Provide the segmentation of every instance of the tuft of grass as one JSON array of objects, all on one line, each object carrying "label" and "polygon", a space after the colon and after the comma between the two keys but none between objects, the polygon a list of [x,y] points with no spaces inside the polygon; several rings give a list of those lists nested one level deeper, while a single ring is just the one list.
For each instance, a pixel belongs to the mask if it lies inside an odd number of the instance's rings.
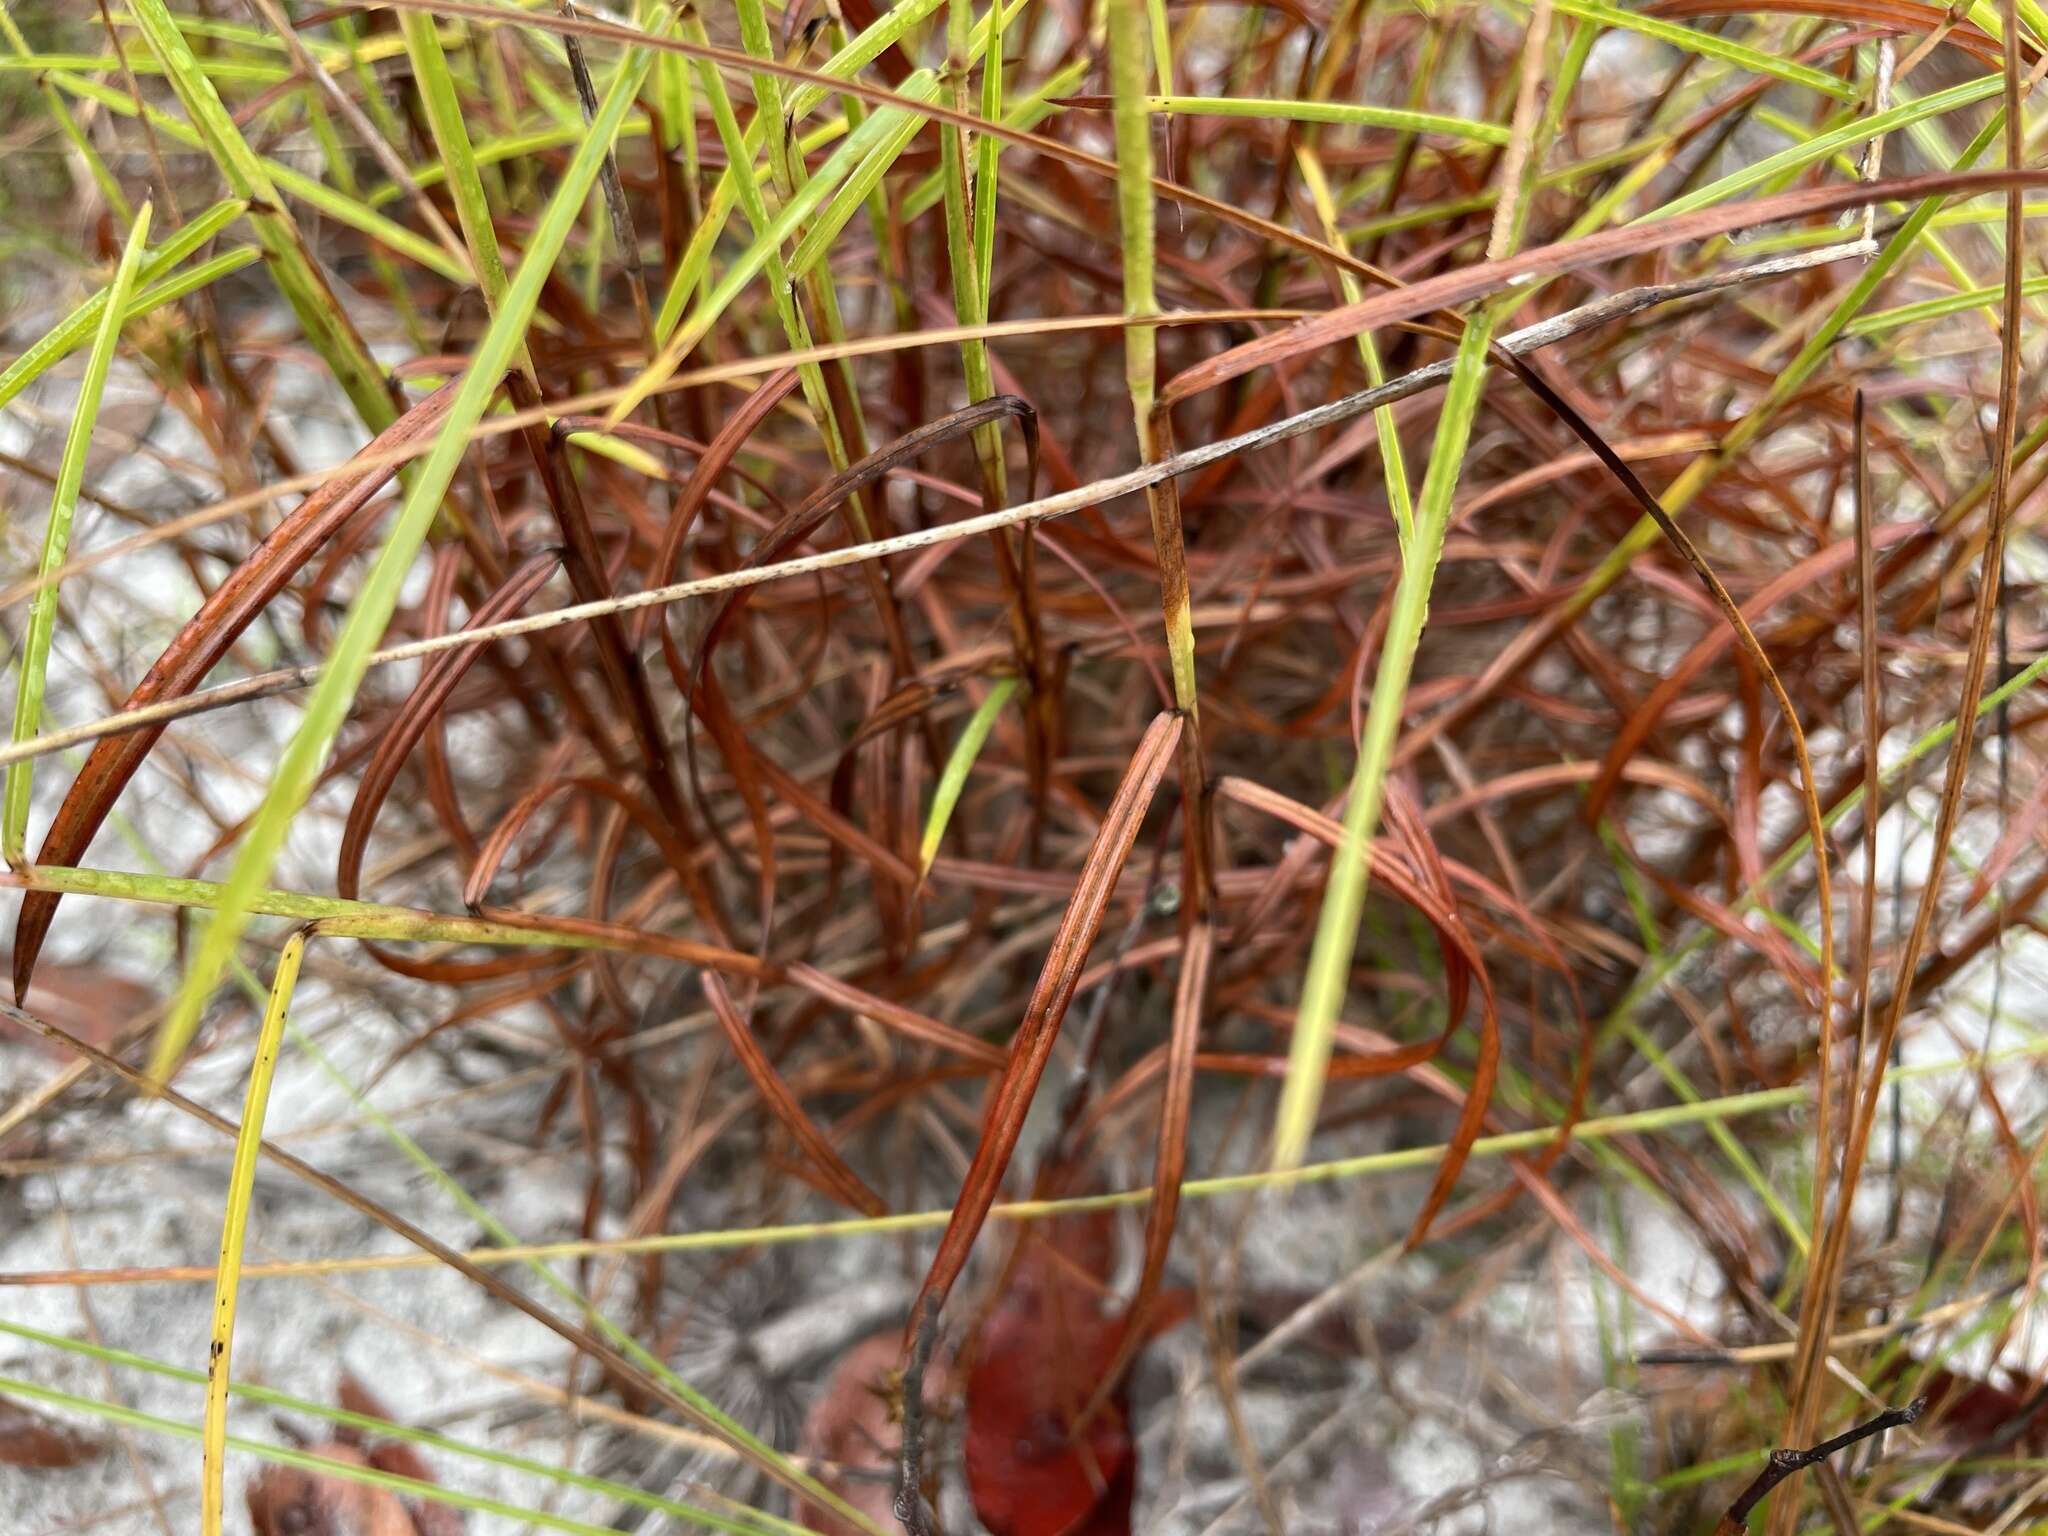
[{"label": "tuft of grass", "polygon": [[649,55],[628,55],[617,67],[596,121],[553,195],[515,279],[471,363],[427,459],[419,466],[400,513],[334,644],[301,723],[274,771],[268,791],[243,840],[218,906],[204,929],[153,1046],[148,1074],[162,1082],[176,1066],[230,958],[292,822],[304,804],[355,696],[370,652],[385,630],[410,567],[468,446],[469,435],[497,393],[504,373],[517,354],[553,264],[583,207],[614,135],[652,61]]},{"label": "tuft of grass", "polygon": [[[92,1298],[82,1339],[1,1324],[29,1361],[0,1391],[129,1435],[196,1444],[199,1531],[229,1523],[232,1450],[410,1510],[577,1532],[654,1518],[734,1532],[931,1529],[928,1489],[1009,1530],[1008,1498],[1073,1492],[1075,1529],[1156,1525],[1182,1468],[1220,1498],[1208,1518],[1331,1523],[1413,1429],[1380,1395],[1293,1390],[1334,1309],[1403,1381],[1455,1366],[1474,1445],[1514,1444],[1572,1523],[1741,1528],[1767,1493],[1778,1530],[1895,1517],[1933,1529],[2009,1529],[2028,1506],[2037,1456],[1991,1457],[1959,1416],[2023,1359],[2042,1233],[2029,994],[2048,882],[2042,730],[2040,325],[2042,4],[1742,11],[1718,0],[1342,0],[1320,9],[971,0],[591,8],[425,0],[212,12],[166,0],[0,14],[1,503],[52,509],[11,533],[13,719],[0,804],[20,1030],[66,1053],[0,1109],[0,1171],[64,1202],[154,1209],[169,1159],[218,1184],[218,1252],[117,1240],[105,1255],[0,1278]],[[360,1341],[483,1372],[541,1414],[458,1435],[324,1406],[326,1360],[283,1360],[248,1287],[303,1315],[361,1307]],[[399,1242],[264,1251],[258,1159]],[[509,1372],[425,1315],[428,1273],[547,1340],[546,1370]],[[259,1404],[418,1459],[451,1482],[227,1435],[230,1405]],[[210,1285],[212,1362],[133,1350],[131,1296],[196,1313]],[[285,1048],[343,1110],[280,1146]],[[1216,1387],[1171,1416],[1128,1389],[1144,1352]],[[1831,1456],[1928,1394],[1921,1457]],[[838,1377],[873,1328],[901,1352],[843,1426]],[[242,1084],[239,1124],[201,1103],[171,1081],[204,1053]],[[1386,1267],[1422,1244],[1455,1309],[1386,1290]],[[1493,1473],[1391,1517],[1507,1512]],[[1044,1305],[1047,1264],[1107,1282],[1079,1319]],[[423,1281],[341,1298],[336,1282],[390,1270]],[[102,400],[116,357],[152,409]],[[912,1299],[908,1318],[868,1314],[864,1283]],[[55,1380],[81,1365],[110,1371],[95,1402]],[[135,1508],[168,1507],[140,1444]],[[388,1205],[323,1166],[397,1179]]]}]

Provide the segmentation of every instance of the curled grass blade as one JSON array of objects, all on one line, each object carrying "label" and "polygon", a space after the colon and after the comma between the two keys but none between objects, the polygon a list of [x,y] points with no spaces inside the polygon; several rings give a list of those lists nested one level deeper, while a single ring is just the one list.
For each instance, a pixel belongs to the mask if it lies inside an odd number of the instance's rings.
[{"label": "curled grass blade", "polygon": [[[125,701],[130,709],[188,696],[303,567],[387,484],[395,466],[377,462],[378,451],[421,440],[440,422],[454,394],[449,386],[408,411],[361,453],[305,498],[211,594],[148,670]],[[161,725],[97,742],[56,811],[37,858],[42,865],[68,866],[80,859],[163,732]],[[23,1001],[59,901],[52,891],[31,891],[22,901],[11,949],[16,1001]],[[55,597],[51,586],[38,595]]]}]

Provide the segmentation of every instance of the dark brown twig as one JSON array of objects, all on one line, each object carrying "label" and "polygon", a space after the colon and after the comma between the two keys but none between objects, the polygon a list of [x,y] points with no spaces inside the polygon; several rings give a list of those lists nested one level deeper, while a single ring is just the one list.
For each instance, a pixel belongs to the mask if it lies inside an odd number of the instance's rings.
[{"label": "dark brown twig", "polygon": [[1915,1423],[1923,1411],[1927,1401],[1920,1397],[1903,1408],[1888,1409],[1869,1420],[1806,1450],[1773,1449],[1765,1467],[1729,1508],[1717,1528],[1717,1536],[1727,1536],[1747,1529],[1747,1519],[1755,1508],[1780,1482],[1795,1472],[1821,1463],[1838,1452],[1893,1428]]}]

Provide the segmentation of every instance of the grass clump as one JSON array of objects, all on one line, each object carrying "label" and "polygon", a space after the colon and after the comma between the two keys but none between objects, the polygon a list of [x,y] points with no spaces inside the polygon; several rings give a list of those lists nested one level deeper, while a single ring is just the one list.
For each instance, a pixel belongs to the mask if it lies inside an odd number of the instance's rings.
[{"label": "grass clump", "polygon": [[[2045,1517],[2032,1311],[2039,1246],[2042,737],[2039,82],[2048,65],[2039,7],[1365,0],[1273,7],[978,0],[711,5],[117,0],[1,17],[0,480],[13,715],[0,817],[14,989],[0,1130],[0,1327],[21,1346],[1,1376],[0,1490],[42,1525],[270,1530],[283,1510],[373,1529],[953,1530],[1449,1529],[1476,1511],[1527,1527],[2027,1529]],[[511,1394],[445,1406],[408,1369]],[[143,1209],[78,1257],[69,1223]],[[132,1497],[76,1471],[119,1444]],[[1416,1473],[1424,1426],[1460,1452]]]}]

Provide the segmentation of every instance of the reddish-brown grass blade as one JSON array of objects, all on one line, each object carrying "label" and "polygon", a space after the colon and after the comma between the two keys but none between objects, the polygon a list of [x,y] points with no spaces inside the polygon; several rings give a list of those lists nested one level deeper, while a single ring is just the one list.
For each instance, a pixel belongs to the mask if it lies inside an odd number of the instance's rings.
[{"label": "reddish-brown grass blade", "polygon": [[[600,670],[610,694],[630,726],[640,757],[641,771],[672,837],[687,847],[695,836],[676,778],[666,731],[623,617],[606,611],[592,619],[591,630]],[[611,581],[580,485],[567,457],[566,432],[534,425],[523,433],[563,541],[562,563],[579,603],[601,603],[612,595]],[[715,895],[690,860],[676,870],[700,917],[718,935],[727,931]],[[516,370],[507,375],[507,388],[516,406],[524,410],[540,403],[533,385]]]},{"label": "reddish-brown grass blade", "polygon": [[866,1216],[885,1215],[886,1205],[844,1160],[807,1115],[756,1040],[750,1026],[716,973],[708,970],[701,974],[701,986],[729,1045],[774,1117],[788,1129],[815,1167],[827,1192]]},{"label": "reddish-brown grass blade", "polygon": [[[1482,1009],[1474,1072],[1449,1148],[1409,1235],[1409,1245],[1420,1244],[1448,1196],[1485,1122],[1500,1055],[1498,1016],[1491,981],[1480,950],[1450,900],[1446,873],[1404,794],[1388,795],[1389,836],[1371,849],[1373,879],[1421,910],[1442,939],[1448,1000],[1444,1028],[1435,1038],[1361,1058],[1342,1058],[1345,1071],[1333,1066],[1332,1076],[1371,1075],[1405,1070],[1433,1059],[1449,1042],[1461,1022],[1470,980],[1478,980]],[[1341,822],[1245,779],[1224,778],[1216,786],[1223,796],[1275,815],[1332,849],[1344,839]],[[1421,876],[1387,856],[1381,845],[1396,837],[1409,853],[1424,866]]]},{"label": "reddish-brown grass blade", "polygon": [[1808,188],[1702,210],[1652,223],[1626,226],[1459,268],[1402,288],[1381,292],[1314,316],[1205,359],[1174,376],[1160,392],[1162,409],[1260,368],[1275,367],[1304,354],[1372,330],[1482,297],[1525,275],[1569,272],[1762,224],[1832,214],[1890,200],[1910,201],[1949,193],[1982,192],[2048,185],[2048,171],[1994,171],[1932,174],[1843,186]]},{"label": "reddish-brown grass blade", "polygon": [[[691,722],[701,714],[724,755],[753,825],[763,893],[762,946],[766,945],[771,923],[774,869],[773,840],[758,755],[733,716],[712,667],[716,651],[727,631],[748,605],[755,589],[744,588],[720,594],[709,609],[701,637],[677,679],[692,702],[692,713],[685,716],[683,748],[693,793],[701,806],[706,803]],[[758,541],[741,567],[750,569],[782,559],[811,537],[839,507],[927,451],[1005,418],[1018,420],[1035,461],[1035,415],[1026,403],[1012,396],[995,396],[936,419],[876,450],[825,482]],[[707,820],[735,865],[740,862],[738,852],[707,812]],[[880,573],[864,567],[868,580],[882,580]]]},{"label": "reddish-brown grass blade", "polygon": [[[726,419],[705,449],[671,508],[661,544],[648,568],[648,585],[664,585],[674,580],[676,567],[686,541],[718,483],[760,424],[790,393],[799,380],[798,370],[788,367],[764,379]],[[679,687],[687,687],[679,654],[667,632],[667,611],[647,613],[641,621],[640,637],[644,640],[648,625],[662,624],[664,649]]]},{"label": "reddish-brown grass blade", "polygon": [[691,866],[691,853],[657,809],[629,788],[597,775],[549,776],[532,786],[498,822],[483,847],[464,887],[464,902],[474,911],[481,911],[493,882],[517,838],[536,814],[555,796],[573,792],[601,797],[620,807],[641,827],[680,879]]},{"label": "reddish-brown grass blade", "polygon": [[899,1487],[899,1512],[915,1529],[921,1514],[917,1493],[921,1452],[922,1366],[936,1340],[937,1319],[996,1198],[1056,1038],[1125,861],[1186,726],[1179,713],[1161,713],[1146,729],[1096,834],[1013,1040],[1004,1072],[990,1091],[984,1112],[982,1134],[936,1254],[911,1309],[903,1346],[905,1361],[905,1447]]},{"label": "reddish-brown grass blade", "polygon": [[790,983],[821,999],[874,1020],[879,1024],[907,1037],[991,1067],[1001,1067],[1008,1058],[1003,1050],[897,1003],[884,999],[842,980],[826,974],[803,962],[789,965],[785,976]]},{"label": "reddish-brown grass blade", "polygon": [[1160,1105],[1152,1200],[1147,1211],[1144,1248],[1139,1278],[1126,1309],[1115,1351],[1105,1365],[1083,1417],[1084,1422],[1105,1405],[1147,1337],[1177,1222],[1181,1186],[1186,1173],[1188,1124],[1191,1113],[1199,1034],[1215,946],[1214,923],[1205,917],[1190,926],[1182,950],[1165,1063],[1165,1083]]}]

